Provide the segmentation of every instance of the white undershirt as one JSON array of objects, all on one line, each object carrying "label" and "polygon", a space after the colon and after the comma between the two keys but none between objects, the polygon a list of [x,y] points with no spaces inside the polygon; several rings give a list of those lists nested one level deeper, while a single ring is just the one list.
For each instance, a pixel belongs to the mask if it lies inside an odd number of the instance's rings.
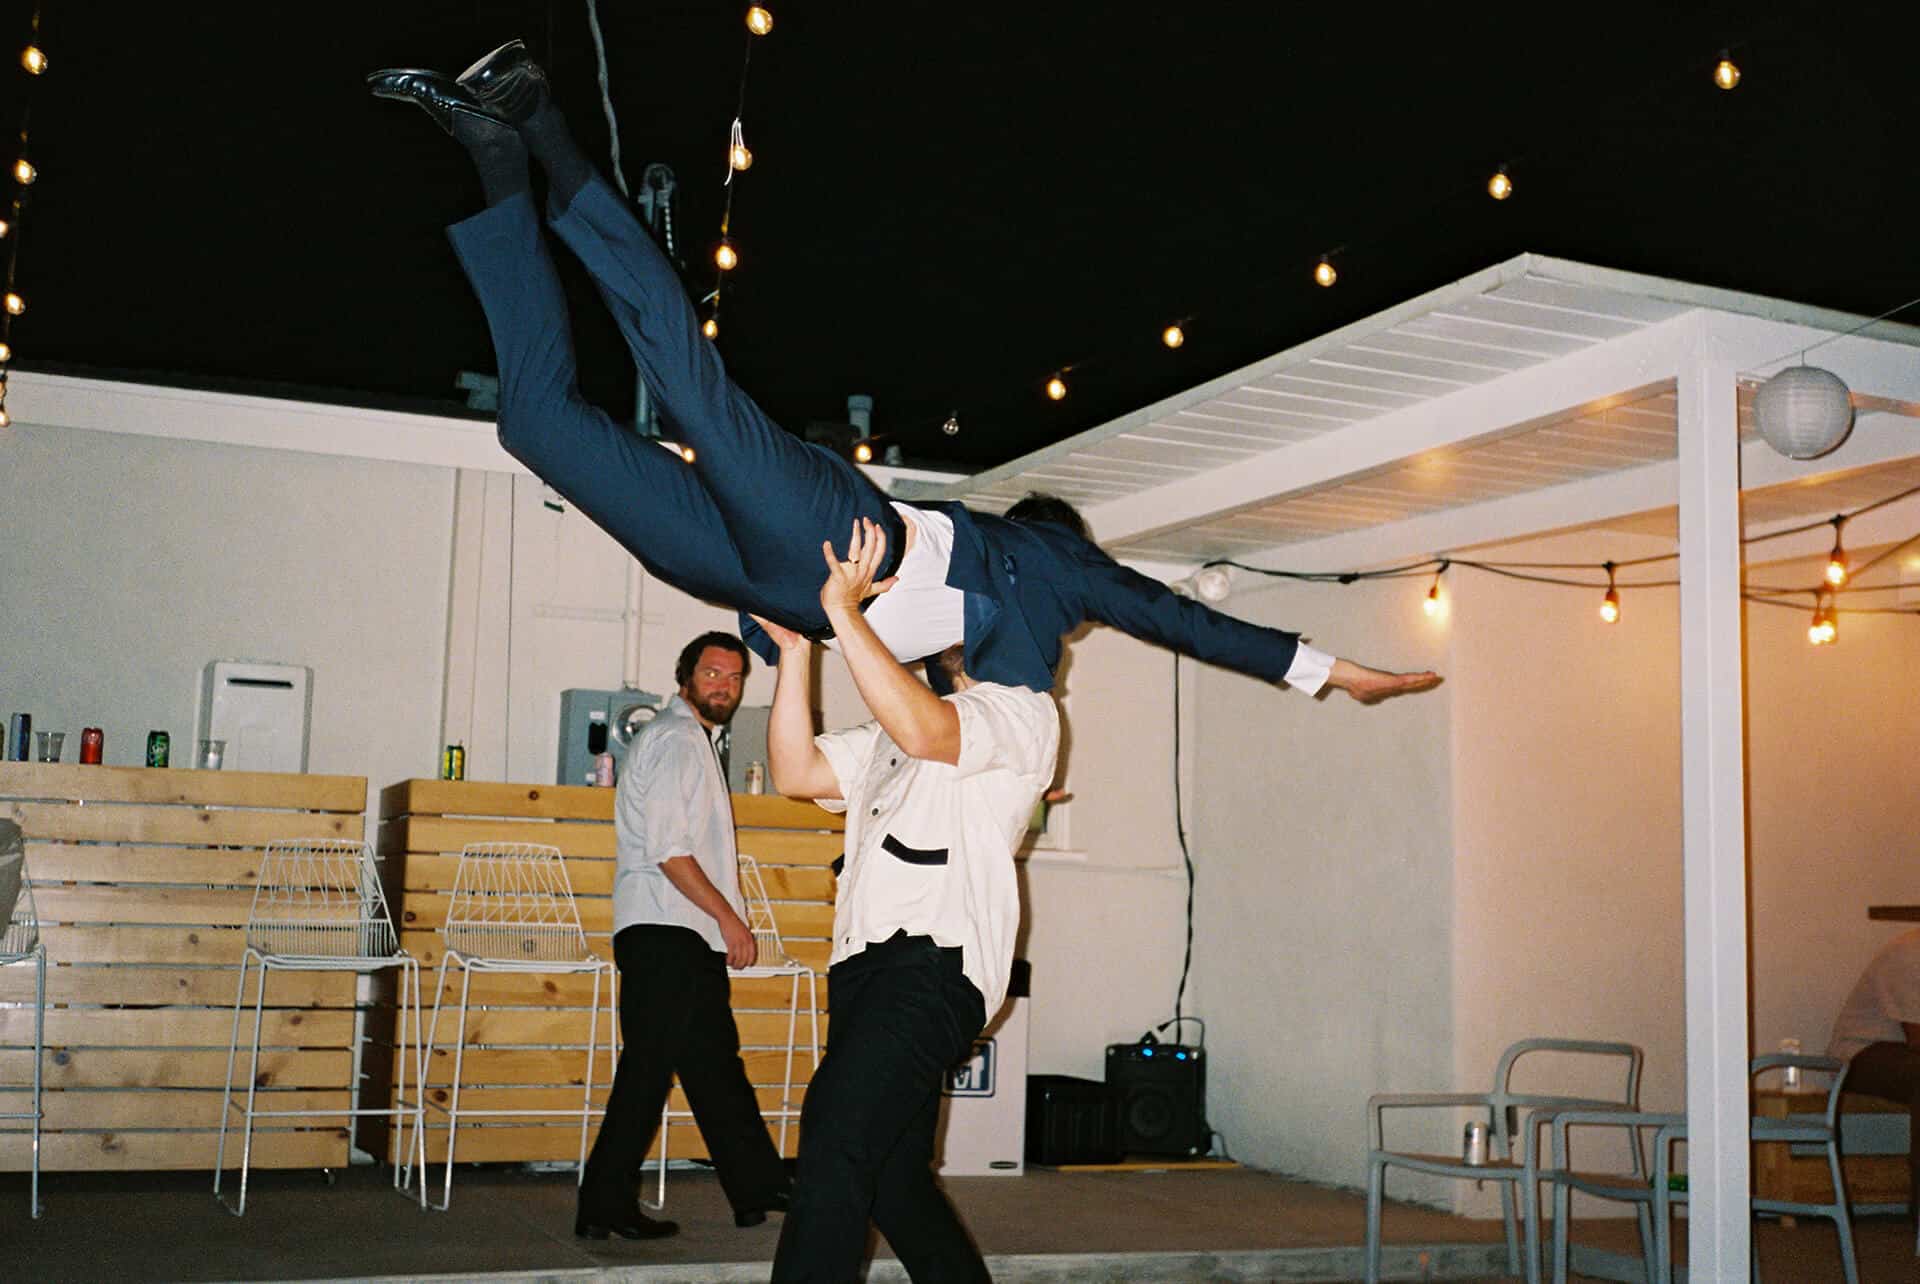
[{"label": "white undershirt", "polygon": [[[892,505],[915,534],[896,573],[896,585],[870,602],[864,616],[894,658],[904,664],[935,655],[964,639],[964,593],[947,583],[955,530],[951,519],[946,514],[894,501]],[[1315,695],[1327,681],[1334,658],[1299,641],[1283,681],[1308,695]]]}]

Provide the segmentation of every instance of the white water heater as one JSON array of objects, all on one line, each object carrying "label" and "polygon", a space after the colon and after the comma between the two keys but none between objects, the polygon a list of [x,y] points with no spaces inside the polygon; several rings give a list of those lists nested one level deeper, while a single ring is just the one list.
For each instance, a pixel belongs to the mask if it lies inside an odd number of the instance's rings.
[{"label": "white water heater", "polygon": [[[200,737],[224,739],[224,770],[301,773],[307,770],[311,708],[311,668],[304,666],[240,660],[216,660],[206,665],[202,680]],[[175,752],[183,766],[194,762],[192,746],[180,746]]]}]

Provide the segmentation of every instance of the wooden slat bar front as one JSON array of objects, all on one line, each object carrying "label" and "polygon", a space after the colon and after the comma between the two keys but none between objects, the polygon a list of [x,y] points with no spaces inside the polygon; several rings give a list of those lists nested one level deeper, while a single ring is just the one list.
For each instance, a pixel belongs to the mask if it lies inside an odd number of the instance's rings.
[{"label": "wooden slat bar front", "polygon": [[[274,839],[362,838],[367,790],[362,777],[5,763],[0,764],[0,815],[17,821],[25,834],[28,869],[48,956],[43,1168],[115,1170],[212,1167],[245,926],[264,845]],[[348,974],[282,974],[268,986],[259,1079],[267,1109],[348,1105],[354,1081],[356,1029],[355,978]],[[24,1109],[32,1079],[33,976],[30,967],[0,968],[0,1099]],[[344,1166],[350,1150],[345,1120],[266,1121],[256,1132],[253,1163],[270,1167]],[[0,1134],[0,1171],[26,1168],[30,1138],[14,1129]]]},{"label": "wooden slat bar front", "polygon": [[[381,795],[378,841],[390,899],[407,949],[422,960],[429,1021],[443,945],[438,928],[444,923],[461,847],[470,842],[541,842],[562,851],[591,950],[610,960],[615,849],[612,789],[410,779],[385,788]],[[473,978],[462,1080],[462,1109],[568,1110],[580,1104],[593,984],[588,976],[479,974]],[[776,797],[736,795],[733,800],[740,850],[760,861],[770,900],[790,953],[817,970],[820,1032],[824,1041],[834,881],[829,865],[842,851],[842,821],[820,808]],[[734,980],[732,998],[745,1064],[765,1111],[779,1110],[786,1059],[789,983],[785,978]],[[578,1122],[561,1119],[464,1119],[456,1151],[461,1162],[573,1160],[579,1151]],[[812,1071],[807,986],[802,981],[793,1077],[796,1108]],[[453,1052],[444,1028],[428,1069],[428,1101],[449,1103]],[[676,1121],[668,1145],[671,1158],[704,1158],[705,1146],[692,1123]],[[359,1143],[381,1157],[397,1152],[394,1130],[387,1120],[365,1122]],[[447,1152],[444,1120],[429,1112],[428,1157],[438,1162]],[[603,1053],[593,1068],[595,1107],[602,1107],[613,1066]],[[451,1019],[459,998],[458,977],[449,975],[443,1026]],[[797,1127],[788,1128],[787,1154],[797,1148]],[[684,1112],[685,1100],[676,1086],[670,1105]]]}]

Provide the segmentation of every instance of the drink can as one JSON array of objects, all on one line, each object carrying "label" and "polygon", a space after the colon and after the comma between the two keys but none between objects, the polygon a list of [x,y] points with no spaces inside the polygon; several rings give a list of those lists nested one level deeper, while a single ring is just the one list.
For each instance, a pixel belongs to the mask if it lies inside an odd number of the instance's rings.
[{"label": "drink can", "polygon": [[13,713],[10,719],[5,756],[8,760],[19,761],[29,761],[30,755],[32,718],[29,713]]},{"label": "drink can", "polygon": [[465,754],[463,745],[459,743],[447,745],[443,751],[441,770],[441,779],[451,781],[460,781],[465,779]]},{"label": "drink can", "polygon": [[165,730],[151,730],[147,739],[146,752],[146,765],[151,768],[165,768],[169,766],[170,754],[170,736]]},{"label": "drink can", "polygon": [[756,761],[748,763],[745,769],[745,791],[751,795],[759,795],[765,793],[765,766],[760,762]]},{"label": "drink can", "polygon": [[83,728],[80,745],[79,763],[97,765],[102,764],[104,747],[104,731],[97,727]]},{"label": "drink can", "polygon": [[611,752],[604,752],[596,756],[594,770],[594,783],[596,787],[612,788],[615,783],[615,769],[614,758]]},{"label": "drink can", "polygon": [[1488,1161],[1488,1148],[1489,1130],[1487,1124],[1477,1121],[1466,1124],[1463,1141],[1463,1162],[1471,1166],[1484,1166]]}]

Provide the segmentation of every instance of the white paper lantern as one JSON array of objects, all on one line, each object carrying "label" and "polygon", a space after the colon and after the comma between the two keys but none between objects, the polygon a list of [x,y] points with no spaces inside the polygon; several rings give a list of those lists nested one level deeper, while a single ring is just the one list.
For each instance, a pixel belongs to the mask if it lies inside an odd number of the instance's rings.
[{"label": "white paper lantern", "polygon": [[1849,388],[1838,376],[1824,369],[1803,365],[1786,368],[1761,384],[1754,396],[1754,416],[1759,434],[1779,453],[1797,460],[1813,459],[1834,450],[1847,436],[1854,421]]}]

